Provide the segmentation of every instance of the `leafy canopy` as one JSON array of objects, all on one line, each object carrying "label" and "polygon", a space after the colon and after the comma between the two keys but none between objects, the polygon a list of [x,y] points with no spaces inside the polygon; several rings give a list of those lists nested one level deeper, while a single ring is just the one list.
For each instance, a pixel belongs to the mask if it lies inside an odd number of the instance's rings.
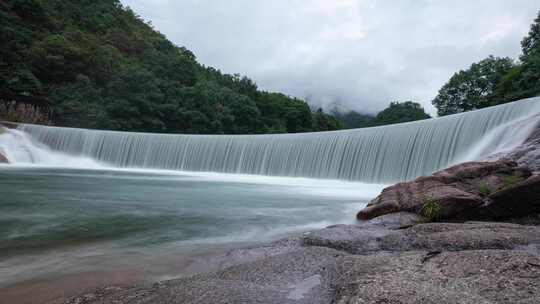
[{"label": "leafy canopy", "polygon": [[62,126],[96,128],[133,131],[184,133],[256,133],[301,132],[340,129],[341,125],[336,119],[321,111],[312,112],[306,102],[282,94],[260,91],[251,79],[236,74],[230,75],[198,63],[194,54],[184,47],[177,47],[146,23],[128,7],[124,7],[119,0],[0,0],[0,40],[3,44],[0,50],[0,88],[16,94],[45,97],[51,100],[54,111],[54,123]]},{"label": "leafy canopy", "polygon": [[534,21],[528,34],[521,42],[522,52],[519,62],[515,62],[509,58],[500,58],[491,56],[477,63],[472,64],[468,70],[456,72],[440,90],[438,94],[432,102],[437,109],[439,115],[448,115],[490,106],[510,102],[516,100],[540,95],[540,10],[538,16]]}]

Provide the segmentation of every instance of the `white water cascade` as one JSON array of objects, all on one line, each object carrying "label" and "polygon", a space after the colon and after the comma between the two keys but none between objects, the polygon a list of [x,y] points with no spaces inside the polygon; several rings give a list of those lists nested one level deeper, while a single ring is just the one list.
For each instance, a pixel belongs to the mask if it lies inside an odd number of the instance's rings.
[{"label": "white water cascade", "polygon": [[[122,168],[142,168],[283,176],[351,180],[369,183],[386,183],[407,180],[462,161],[479,159],[490,154],[510,149],[524,142],[540,121],[540,98],[533,98],[507,104],[435,119],[372,128],[313,133],[264,135],[175,135],[106,131],[21,124],[17,130],[7,131],[0,136],[0,146],[12,163],[56,163],[66,161],[73,163],[94,161],[104,165]],[[42,157],[44,152],[55,156]]]}]

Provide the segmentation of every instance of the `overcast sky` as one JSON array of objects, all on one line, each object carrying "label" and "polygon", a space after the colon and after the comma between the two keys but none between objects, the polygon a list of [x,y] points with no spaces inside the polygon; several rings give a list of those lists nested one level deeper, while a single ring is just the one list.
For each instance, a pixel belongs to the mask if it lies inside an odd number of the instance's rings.
[{"label": "overcast sky", "polygon": [[337,102],[357,111],[373,113],[383,109],[393,100],[414,100],[419,102],[431,113],[435,112],[430,102],[440,88],[454,72],[490,55],[517,57],[520,52],[520,41],[526,34],[540,6],[539,0],[405,0],[401,1],[359,0],[273,0],[269,1],[241,0],[121,0],[177,45],[184,46],[193,51],[201,63],[218,68],[227,73],[239,73],[253,79],[262,89],[281,92],[325,105]]}]

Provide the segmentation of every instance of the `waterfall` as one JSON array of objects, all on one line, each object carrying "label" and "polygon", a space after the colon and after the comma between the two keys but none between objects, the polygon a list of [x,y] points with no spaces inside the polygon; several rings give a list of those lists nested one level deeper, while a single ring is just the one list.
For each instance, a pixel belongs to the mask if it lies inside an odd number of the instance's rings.
[{"label": "waterfall", "polygon": [[29,135],[33,141],[50,149],[74,157],[85,157],[109,166],[125,168],[142,168],[251,174],[350,180],[372,183],[386,183],[407,180],[429,173],[461,161],[479,159],[490,154],[511,148],[523,142],[540,121],[540,98],[532,98],[493,107],[434,119],[371,128],[312,133],[261,135],[177,135],[108,131],[53,127],[25,124],[18,125],[18,130]]}]

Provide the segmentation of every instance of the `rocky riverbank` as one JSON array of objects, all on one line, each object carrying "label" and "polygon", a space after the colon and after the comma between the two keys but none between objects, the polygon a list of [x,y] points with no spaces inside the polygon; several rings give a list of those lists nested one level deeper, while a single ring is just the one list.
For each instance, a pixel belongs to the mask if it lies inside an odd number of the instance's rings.
[{"label": "rocky riverbank", "polygon": [[386,189],[358,214],[358,225],[339,225],[297,235],[263,246],[233,250],[207,260],[217,270],[183,278],[128,288],[109,286],[69,299],[59,299],[51,303],[320,303],[538,303],[540,298],[540,176],[538,172],[540,161],[540,132],[536,132],[523,146],[492,161],[463,163],[410,182],[397,184]]},{"label": "rocky riverbank", "polygon": [[[185,278],[130,288],[107,287],[67,301],[61,300],[53,303],[537,303],[540,296],[540,226],[495,222],[437,223],[420,223],[421,217],[410,213],[393,213],[356,225],[340,225],[295,236],[261,247],[234,250],[213,260],[220,264],[220,270]],[[536,224],[540,221],[539,217],[530,217],[529,221]]]}]

